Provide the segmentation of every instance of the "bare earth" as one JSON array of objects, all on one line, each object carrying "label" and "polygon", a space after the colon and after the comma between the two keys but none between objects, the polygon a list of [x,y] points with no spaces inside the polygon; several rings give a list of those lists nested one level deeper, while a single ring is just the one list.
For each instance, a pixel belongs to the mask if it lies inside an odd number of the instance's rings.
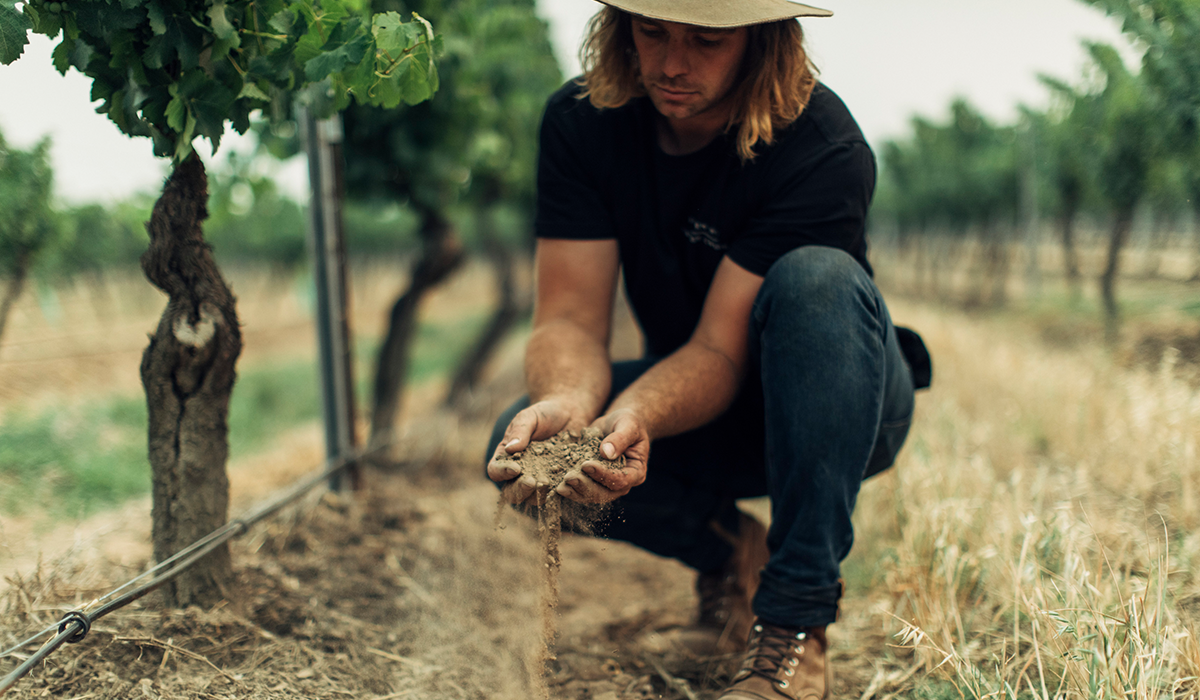
[{"label": "bare earth", "polygon": [[[656,633],[689,622],[695,603],[692,571],[624,544],[569,534],[562,535],[553,659],[541,681],[545,559],[535,520],[511,514],[495,529],[496,490],[481,473],[490,417],[520,390],[512,354],[496,373],[495,394],[478,398],[474,421],[426,409],[440,395],[437,387],[419,387],[410,398],[400,455],[425,466],[406,473],[367,473],[365,490],[356,495],[318,494],[257,527],[231,546],[238,581],[227,602],[211,610],[164,611],[153,595],[98,621],[85,641],[62,648],[16,686],[8,697],[95,699],[219,698],[524,699],[538,695],[575,700],[628,700],[634,698],[715,698],[736,660],[695,657],[664,647]],[[0,590],[0,648],[5,648],[141,571],[149,560],[149,503],[144,499],[87,519],[54,526],[0,517],[0,571],[8,585]],[[63,355],[39,361],[36,347],[6,346],[0,354],[1,410],[17,401],[36,404],[56,395],[52,383],[78,381],[82,396],[135,390],[138,342],[86,351],[96,331],[81,325],[54,342]],[[318,425],[283,435],[273,450],[230,465],[234,514],[314,469],[324,456]],[[880,618],[866,603],[850,601],[832,638],[836,697],[860,697],[873,677],[875,659],[860,650],[885,648]],[[244,307],[248,338],[262,338],[246,357],[273,355],[312,345],[309,330],[290,307],[280,301]],[[356,300],[356,312],[380,315],[396,285],[375,280],[379,293]],[[25,306],[26,330],[51,335]],[[487,279],[455,282],[463,288],[487,284]],[[15,659],[4,659],[0,674],[12,669]],[[454,300],[430,300],[452,309]]]}]

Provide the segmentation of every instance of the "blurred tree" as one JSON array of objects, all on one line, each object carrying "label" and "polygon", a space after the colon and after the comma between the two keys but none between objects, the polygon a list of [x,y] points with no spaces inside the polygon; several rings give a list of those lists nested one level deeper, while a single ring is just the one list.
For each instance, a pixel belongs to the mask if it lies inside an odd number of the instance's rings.
[{"label": "blurred tree", "polygon": [[[1144,49],[1142,74],[1147,91],[1153,94],[1158,111],[1157,128],[1164,139],[1171,144],[1171,149],[1185,165],[1182,174],[1196,221],[1200,221],[1200,0],[1084,0],[1090,4],[1102,8],[1122,21],[1124,30]],[[1200,265],[1192,277],[1200,280]],[[1200,244],[1200,226],[1196,232]]]},{"label": "blurred tree", "polygon": [[209,218],[205,226],[207,240],[211,243],[218,261],[251,261],[265,262],[285,273],[292,272],[305,263],[307,256],[305,236],[306,219],[303,207],[280,192],[273,178],[254,172],[252,159],[231,152],[224,167],[210,179]]},{"label": "blurred tree", "polygon": [[1100,91],[1078,96],[1077,101],[1097,119],[1099,127],[1092,145],[1096,150],[1098,167],[1094,170],[1097,189],[1113,213],[1105,267],[1100,279],[1100,288],[1109,340],[1115,340],[1119,316],[1116,288],[1122,251],[1128,239],[1135,210],[1145,193],[1152,163],[1161,156],[1161,135],[1153,96],[1145,88],[1145,83],[1128,70],[1117,51],[1107,44],[1092,43],[1087,45],[1090,56],[1102,74],[1103,84]]},{"label": "blurred tree", "polygon": [[[73,2],[26,0],[18,10],[13,0],[0,0],[0,63],[9,64],[21,55],[29,30],[60,40],[51,57],[62,74],[72,66],[92,80],[92,98],[125,135],[151,137],[155,154],[172,159],[173,168],[147,224],[151,244],[141,259],[144,275],[170,298],[141,363],[141,375],[149,411],[149,453],[153,486],[153,537],[155,558],[160,562],[225,524],[228,504],[227,455],[227,415],[241,339],[233,294],[222,277],[203,235],[202,222],[208,217],[207,173],[192,145],[196,137],[208,138],[215,153],[228,122],[244,134],[256,109],[275,116],[301,90],[312,111],[329,114],[355,99],[389,107],[426,100],[437,88],[432,27],[418,16],[406,24],[396,12],[365,17],[357,0],[225,0],[122,0]],[[162,588],[169,605],[213,605],[225,595],[233,579],[227,547],[222,547]]]},{"label": "blurred tree", "polygon": [[1154,93],[1148,90],[1145,81],[1126,67],[1118,52],[1111,46],[1099,43],[1086,43],[1094,72],[1089,84],[1078,90],[1061,81],[1043,78],[1043,82],[1068,101],[1067,115],[1062,122],[1065,130],[1058,141],[1061,175],[1060,191],[1066,199],[1073,191],[1088,189],[1082,182],[1075,182],[1076,173],[1087,175],[1099,199],[1112,215],[1105,266],[1099,281],[1108,338],[1115,341],[1119,320],[1119,309],[1116,294],[1122,252],[1128,240],[1136,208],[1146,193],[1154,163],[1166,158]]},{"label": "blurred tree", "polygon": [[106,205],[91,203],[68,208],[62,214],[66,225],[73,233],[70,238],[70,245],[62,247],[50,267],[51,273],[66,276],[82,273],[100,277],[107,269],[134,266],[148,243],[144,222],[150,208],[134,201]]},{"label": "blurred tree", "polygon": [[37,255],[64,245],[70,232],[63,225],[53,206],[53,174],[49,159],[50,140],[43,139],[27,152],[10,146],[0,134],[0,273],[9,278],[0,299],[0,339],[3,334],[11,308],[21,293]]},{"label": "blurred tree", "polygon": [[447,402],[456,402],[473,387],[492,348],[521,313],[514,289],[511,249],[516,241],[503,239],[495,224],[498,209],[508,207],[526,213],[532,209],[538,122],[545,99],[562,81],[544,22],[536,16],[534,0],[412,0],[401,5],[400,0],[375,0],[373,10],[414,10],[438,25],[446,49],[439,62],[442,90],[431,101],[396,112],[355,106],[345,114],[346,184],[351,196],[404,202],[418,214],[421,252],[412,267],[409,285],[393,305],[376,366],[370,444],[377,449],[390,444],[406,377],[418,303],[425,292],[446,277],[463,259],[462,246],[451,222],[451,208],[465,208],[471,213],[479,246],[495,265],[500,306],[454,376]]},{"label": "blurred tree", "polygon": [[[1018,207],[1019,184],[1015,128],[995,126],[965,100],[959,99],[952,102],[949,121],[943,126],[922,118],[913,119],[913,136],[907,141],[891,141],[884,145],[883,160],[897,220],[901,227],[920,229],[922,238],[929,238],[934,230],[944,230],[961,239],[970,230],[976,230],[984,247],[984,273],[977,282],[991,281],[991,303],[1004,303],[1008,262],[1007,244]],[[946,267],[931,260],[928,264],[931,271]],[[983,295],[981,287],[976,287],[976,297]]]},{"label": "blurred tree", "polygon": [[1190,165],[1176,154],[1164,148],[1151,163],[1146,185],[1145,206],[1151,219],[1145,259],[1141,274],[1148,277],[1156,277],[1160,272],[1164,253],[1170,244],[1172,231],[1183,215],[1189,213],[1188,182]]},{"label": "blurred tree", "polygon": [[1055,195],[1056,216],[1063,253],[1064,270],[1072,297],[1077,300],[1081,292],[1081,276],[1076,233],[1076,223],[1092,189],[1092,174],[1096,165],[1094,148],[1090,147],[1097,127],[1089,110],[1091,103],[1081,100],[1071,86],[1050,76],[1041,76],[1042,82],[1060,97],[1058,108],[1052,110],[1045,120],[1044,142],[1050,165],[1050,182]]}]

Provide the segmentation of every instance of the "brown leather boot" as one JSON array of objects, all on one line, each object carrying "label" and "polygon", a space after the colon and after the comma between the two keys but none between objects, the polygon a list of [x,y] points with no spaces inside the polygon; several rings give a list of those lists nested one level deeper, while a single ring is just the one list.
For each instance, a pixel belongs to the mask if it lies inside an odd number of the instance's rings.
[{"label": "brown leather boot", "polygon": [[826,656],[827,643],[825,627],[805,628],[778,627],[760,621],[754,625],[743,664],[731,683],[718,700],[824,700],[829,697],[830,671]]},{"label": "brown leather boot", "polygon": [[743,513],[740,518],[739,531],[736,536],[723,532],[733,546],[733,554],[721,571],[700,575],[695,583],[700,605],[696,627],[717,631],[716,651],[724,653],[743,651],[754,620],[751,603],[759,583],[761,571],[769,559],[766,527],[753,517]]}]

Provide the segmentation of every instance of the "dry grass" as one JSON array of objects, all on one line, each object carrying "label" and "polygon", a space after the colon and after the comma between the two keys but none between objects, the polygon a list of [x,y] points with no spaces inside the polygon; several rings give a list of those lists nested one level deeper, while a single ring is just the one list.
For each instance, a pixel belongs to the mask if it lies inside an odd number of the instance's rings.
[{"label": "dry grass", "polygon": [[[1135,698],[1196,697],[1200,686],[1200,588],[1196,575],[1200,557],[1197,446],[1200,441],[1200,392],[1175,367],[1176,354],[1168,352],[1160,369],[1152,372],[1117,365],[1112,354],[1094,346],[1049,347],[1032,324],[1010,317],[982,317],[923,303],[892,300],[893,318],[921,330],[935,358],[935,388],[918,399],[917,416],[909,443],[892,473],[864,487],[858,510],[859,556],[878,557],[871,593],[883,599],[884,628],[895,633],[892,682],[878,682],[865,696],[901,692],[937,697]],[[903,668],[915,664],[925,671],[901,682]]]}]

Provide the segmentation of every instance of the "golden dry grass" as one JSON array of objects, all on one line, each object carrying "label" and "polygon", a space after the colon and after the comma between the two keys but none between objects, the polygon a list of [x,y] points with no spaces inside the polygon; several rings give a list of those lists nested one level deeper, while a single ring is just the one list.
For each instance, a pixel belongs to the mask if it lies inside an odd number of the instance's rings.
[{"label": "golden dry grass", "polygon": [[[1035,325],[1010,315],[987,317],[929,303],[892,299],[893,318],[922,331],[936,361],[934,390],[919,396],[915,426],[895,470],[864,487],[857,511],[858,557],[877,573],[867,585],[898,650],[892,664],[917,664],[925,673],[878,685],[863,696],[920,691],[934,697],[1140,698],[1196,697],[1200,672],[1200,587],[1196,575],[1200,554],[1197,447],[1200,437],[1200,391],[1175,368],[1177,355],[1170,352],[1157,372],[1117,365],[1113,354],[1097,346],[1053,347],[1044,342]],[[885,674],[881,665],[880,679],[904,677],[900,670]]]}]

